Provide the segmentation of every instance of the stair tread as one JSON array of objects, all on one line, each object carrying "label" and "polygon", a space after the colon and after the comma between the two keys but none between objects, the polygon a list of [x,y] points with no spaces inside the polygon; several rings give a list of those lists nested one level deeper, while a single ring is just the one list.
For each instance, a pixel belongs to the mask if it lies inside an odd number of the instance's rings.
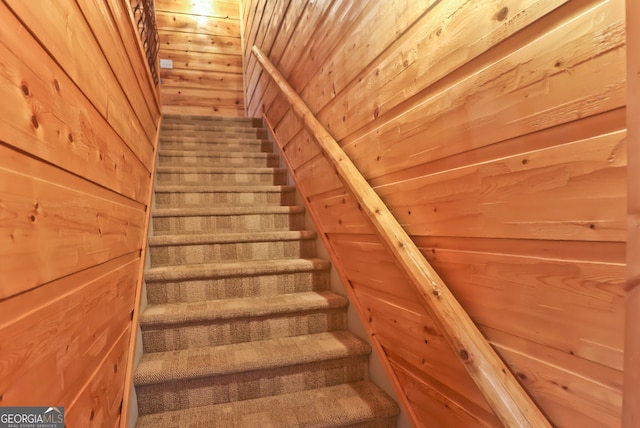
[{"label": "stair tread", "polygon": [[216,234],[169,234],[157,236],[153,236],[149,238],[149,245],[152,246],[210,244],[225,243],[264,242],[307,240],[315,239],[317,235],[314,231],[302,230],[300,231],[283,231],[224,233]]},{"label": "stair tread", "polygon": [[182,139],[179,141],[175,141],[161,140],[160,144],[160,149],[164,151],[183,151],[188,153],[197,152],[211,152],[238,151],[242,153],[258,153],[273,154],[272,150],[266,151],[264,147],[271,148],[263,143],[266,142],[259,140],[214,140],[186,141]]},{"label": "stair tread", "polygon": [[292,192],[296,189],[292,186],[284,185],[248,185],[240,186],[218,185],[159,185],[155,187],[155,193],[179,193],[218,192],[241,193],[280,192]]},{"label": "stair tread", "polygon": [[169,114],[165,113],[162,117],[163,117],[163,122],[174,120],[180,121],[183,123],[190,120],[199,121],[204,120],[204,121],[227,122],[231,122],[235,121],[252,123],[253,121],[260,120],[255,118],[249,117],[234,117],[224,116],[202,115],[180,114]]},{"label": "stair tread", "polygon": [[213,124],[175,123],[170,123],[163,125],[163,130],[179,130],[188,129],[197,131],[202,130],[210,131],[239,132],[243,133],[258,132],[266,132],[268,128],[249,126],[236,126],[232,124]]},{"label": "stair tread", "polygon": [[185,151],[187,156],[192,156],[196,154],[200,157],[215,157],[238,158],[257,158],[259,159],[276,158],[277,154],[254,151],[243,152],[237,151],[222,151],[218,150],[214,151],[206,151],[202,152],[198,151],[191,151],[169,149],[171,150],[163,150],[161,147],[158,151],[160,156],[176,156],[185,155]]},{"label": "stair tread", "polygon": [[156,169],[157,172],[162,173],[172,172],[179,173],[195,173],[199,172],[220,173],[252,174],[264,174],[285,173],[287,169],[272,167],[257,167],[239,168],[215,166],[194,166],[188,165],[182,166],[158,166]]},{"label": "stair tread", "polygon": [[186,208],[157,208],[152,211],[152,217],[167,217],[190,216],[214,215],[219,216],[227,215],[231,216],[244,215],[279,214],[295,214],[304,213],[305,209],[303,206],[270,206],[249,206],[215,207],[217,206]]},{"label": "stair tread", "polygon": [[138,419],[137,428],[188,426],[192,428],[207,428],[215,426],[234,428],[241,428],[252,426],[323,428],[340,427],[371,421],[375,419],[393,417],[399,415],[399,407],[378,387],[370,381],[362,381],[303,391],[260,398],[206,406],[142,416]]},{"label": "stair tread", "polygon": [[266,274],[297,272],[306,272],[318,270],[326,270],[330,268],[330,262],[323,259],[315,258],[308,259],[283,259],[240,262],[210,263],[204,264],[169,266],[155,267],[150,269],[145,272],[145,280],[148,282],[168,280],[176,281],[188,279],[218,277],[235,276],[246,276]]},{"label": "stair tread", "polygon": [[267,296],[258,296],[204,301],[196,303],[177,303],[150,305],[141,315],[140,321],[143,329],[148,326],[165,325],[207,321],[224,320],[234,318],[271,316],[328,309],[346,308],[348,301],[345,297],[330,291],[319,291],[317,292],[301,292],[290,294]]},{"label": "stair tread", "polygon": [[256,370],[266,370],[284,366],[291,366],[329,360],[369,354],[372,350],[367,343],[348,331],[336,331],[338,332],[322,333],[257,341],[173,351],[143,354],[135,374],[134,381],[135,385],[146,385],[213,376],[225,375]]},{"label": "stair tread", "polygon": [[173,137],[178,138],[183,138],[216,139],[231,139],[235,140],[240,139],[258,139],[262,140],[264,139],[263,135],[255,132],[252,133],[246,132],[247,133],[233,132],[211,131],[207,130],[194,130],[161,130],[163,140],[164,139]]}]

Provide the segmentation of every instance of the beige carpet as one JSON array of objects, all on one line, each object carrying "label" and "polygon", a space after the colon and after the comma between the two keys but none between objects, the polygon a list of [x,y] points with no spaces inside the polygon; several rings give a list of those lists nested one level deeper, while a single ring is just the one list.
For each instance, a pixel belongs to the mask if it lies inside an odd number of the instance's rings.
[{"label": "beige carpet", "polygon": [[316,234],[304,228],[304,208],[294,205],[294,189],[286,183],[286,171],[280,168],[264,131],[256,120],[168,116],[164,118],[159,151],[153,224],[154,236],[149,237],[151,267],[146,274],[148,306],[140,318],[144,353],[135,375],[140,427],[393,427],[399,410],[396,404],[367,378],[370,346],[346,330],[348,299],[329,290],[329,262],[315,257]]}]

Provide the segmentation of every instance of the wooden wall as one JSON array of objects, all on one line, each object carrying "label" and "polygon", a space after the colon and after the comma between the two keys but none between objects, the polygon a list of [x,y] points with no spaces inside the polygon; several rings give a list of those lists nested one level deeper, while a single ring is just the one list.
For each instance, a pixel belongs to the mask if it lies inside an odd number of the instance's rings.
[{"label": "wooden wall", "polygon": [[112,427],[118,424],[130,349],[131,318],[141,265],[141,254],[160,110],[158,94],[146,66],[126,0],[80,0],[38,1],[6,0],[0,3],[0,236],[0,405],[65,406],[67,427]]},{"label": "wooden wall", "polygon": [[637,329],[640,324],[640,268],[640,108],[640,3],[633,0],[626,0],[627,48],[627,97],[628,159],[627,197],[628,219],[627,223],[628,231],[627,254],[627,289],[625,357],[623,420],[623,427],[632,428],[640,425],[640,356],[640,336]]},{"label": "wooden wall", "polygon": [[223,116],[245,116],[244,104],[239,0],[155,0],[156,18],[160,39],[160,58],[173,60],[173,69],[160,69],[163,112],[167,114],[181,114]]},{"label": "wooden wall", "polygon": [[267,54],[362,171],[554,425],[561,427],[615,427],[621,424],[624,325],[626,213],[626,143],[625,0],[567,0],[396,1],[391,3],[351,1],[244,0],[242,6],[244,20],[246,99],[249,114],[259,118],[263,113],[274,129],[302,193],[319,222],[319,231],[326,235],[337,268],[349,279],[361,317],[381,344],[419,426],[496,426],[497,420],[431,320],[402,274],[292,111],[248,50],[255,43]]}]

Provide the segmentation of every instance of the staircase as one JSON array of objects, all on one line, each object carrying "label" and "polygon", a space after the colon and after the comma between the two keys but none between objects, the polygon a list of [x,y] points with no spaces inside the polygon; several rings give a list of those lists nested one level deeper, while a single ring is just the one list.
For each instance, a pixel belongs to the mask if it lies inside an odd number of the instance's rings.
[{"label": "staircase", "polygon": [[286,171],[277,167],[279,161],[256,120],[170,116],[163,119],[156,180],[153,234],[149,239],[151,266],[145,275],[148,306],[140,319],[144,353],[134,378],[139,412],[138,427],[393,427],[399,410],[396,404],[367,378],[370,346],[346,330],[348,299],[331,291],[329,280],[330,262],[315,258],[315,233],[304,229],[304,207],[295,206],[295,188],[286,185]]}]

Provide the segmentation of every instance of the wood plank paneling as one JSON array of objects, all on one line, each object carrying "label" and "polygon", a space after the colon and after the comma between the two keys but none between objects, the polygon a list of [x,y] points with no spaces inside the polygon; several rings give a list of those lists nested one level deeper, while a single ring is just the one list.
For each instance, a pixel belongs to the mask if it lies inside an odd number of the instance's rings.
[{"label": "wood plank paneling", "polygon": [[238,20],[234,20],[209,16],[197,16],[182,14],[175,12],[166,12],[158,11],[156,14],[156,23],[160,31],[170,31],[190,33],[195,33],[207,35],[214,35],[232,37],[236,37],[240,32],[240,24]]},{"label": "wood plank paneling", "polygon": [[[443,278],[555,426],[620,426],[621,420],[624,302],[627,181],[625,0],[546,1],[516,0],[394,2],[387,6],[326,1],[310,4],[289,0],[275,7],[259,0],[243,2],[245,33],[278,67],[345,150]],[[354,288],[358,304],[389,359],[420,426],[492,426],[497,423],[463,369],[446,359],[447,351],[430,353],[426,340],[437,348],[439,334],[426,310],[418,305],[415,294],[359,209],[283,97],[251,58],[245,60],[247,103],[250,115],[265,114],[322,234],[326,234],[335,262]]]},{"label": "wood plank paneling", "polygon": [[164,51],[163,58],[173,60],[174,70],[164,70],[169,73],[173,71],[206,71],[204,72],[214,71],[235,74],[242,74],[242,57],[238,55],[232,55],[216,54],[195,56],[188,53],[174,52]]},{"label": "wood plank paneling", "polygon": [[93,375],[91,381],[86,386],[78,398],[69,409],[65,416],[68,426],[119,426],[121,413],[121,405],[124,391],[104,388],[103,385],[111,383],[124,384],[126,362],[128,355],[130,330],[126,329],[109,352],[97,371]]},{"label": "wood plank paneling", "polygon": [[213,1],[207,0],[154,0],[154,3],[156,11],[175,12],[193,15],[235,20],[240,20],[240,14],[239,4],[237,0],[217,0]]},{"label": "wood plank paneling", "polygon": [[[1,325],[3,341],[3,362],[0,388],[3,392],[3,405],[38,405],[49,400],[55,403],[72,403],[76,396],[84,387],[89,375],[98,368],[110,349],[129,326],[138,265],[137,255],[133,253],[67,277],[0,303],[3,307]],[[113,387],[121,393],[124,389],[121,383]]]},{"label": "wood plank paneling", "polygon": [[151,173],[155,157],[160,110],[158,90],[152,82],[126,0],[75,1],[66,0],[54,3],[8,1],[0,4],[0,122],[0,405],[65,406],[68,426],[100,427],[118,424],[125,390],[124,377],[129,362],[131,321],[142,265],[140,253],[146,242],[145,224],[152,187]]},{"label": "wood plank paneling", "polygon": [[149,179],[148,163],[152,158],[152,148],[143,140],[126,143],[103,118],[93,105],[84,103],[84,95],[50,57],[17,56],[10,49],[11,44],[19,42],[26,50],[35,51],[39,45],[30,37],[20,37],[21,27],[17,21],[5,15],[0,32],[0,53],[3,59],[3,65],[0,69],[2,96],[6,102],[0,103],[0,141],[60,166],[72,172],[141,202],[145,200],[144,191]]},{"label": "wood plank paneling", "polygon": [[163,110],[167,114],[207,115],[214,116],[244,116],[244,100],[242,58],[239,12],[240,6],[238,1],[223,1],[209,2],[198,0],[164,0],[156,3],[157,17],[160,39],[160,58],[173,60],[173,69],[160,69]]},{"label": "wood plank paneling", "polygon": [[219,73],[213,74],[206,71],[180,70],[174,69],[163,71],[163,84],[167,87],[179,87],[183,89],[216,90],[222,90],[242,84],[242,75],[233,73]]},{"label": "wood plank paneling", "polygon": [[628,237],[627,248],[627,282],[626,286],[627,296],[626,315],[625,366],[623,416],[623,427],[632,428],[640,423],[640,365],[635,363],[640,360],[640,337],[637,333],[637,327],[640,323],[640,252],[640,3],[632,0],[626,0],[627,45],[627,94],[628,160],[629,164],[627,186],[628,197],[627,212]]},{"label": "wood plank paneling", "polygon": [[163,101],[167,107],[203,107],[217,113],[217,112],[225,109],[229,111],[234,111],[238,112],[242,107],[242,94],[236,91],[218,90],[190,89],[163,87],[161,90]]},{"label": "wood plank paneling", "polygon": [[161,32],[160,36],[161,50],[174,50],[193,53],[212,53],[228,55],[240,55],[240,39],[235,37],[222,36],[202,34],[196,34],[176,32]]},{"label": "wood plank paneling", "polygon": [[4,299],[55,279],[126,254],[141,248],[144,217],[144,206],[112,193],[58,169],[0,145],[0,191],[2,195],[3,221],[0,228],[2,240],[2,256],[0,260],[0,277],[4,278],[0,286],[0,299]]},{"label": "wood plank paneling", "polygon": [[117,131],[120,136],[127,141],[139,140],[150,141],[155,134],[153,121],[137,118],[145,111],[138,109],[142,106],[138,104],[132,105],[132,114],[116,106],[129,105],[126,89],[132,81],[122,76],[120,81],[128,83],[125,87],[121,87],[117,77],[112,70],[107,58],[102,52],[99,42],[92,32],[93,30],[85,19],[77,4],[71,0],[66,0],[61,2],[48,2],[41,4],[34,2],[12,1],[8,2],[11,9],[19,16],[28,16],[29,20],[25,23],[41,44],[46,44],[51,55],[62,67],[72,79],[83,87],[86,94]]}]

